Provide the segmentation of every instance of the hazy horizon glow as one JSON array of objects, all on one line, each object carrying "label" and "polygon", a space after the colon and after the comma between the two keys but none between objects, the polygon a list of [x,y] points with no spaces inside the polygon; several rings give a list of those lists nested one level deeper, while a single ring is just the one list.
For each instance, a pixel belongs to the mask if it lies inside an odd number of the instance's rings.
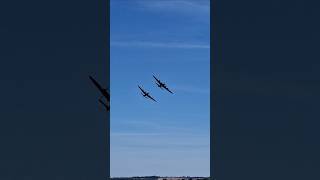
[{"label": "hazy horizon glow", "polygon": [[[210,11],[209,0],[111,0],[111,32],[110,36],[111,42],[110,56],[111,74],[111,142],[111,177],[148,176],[197,176],[208,177],[210,173],[210,86],[209,82],[210,78],[210,21],[209,17]],[[174,93],[173,95],[157,87],[152,76],[158,76]],[[152,95],[158,102],[156,103],[141,96],[138,85],[142,87]]]}]

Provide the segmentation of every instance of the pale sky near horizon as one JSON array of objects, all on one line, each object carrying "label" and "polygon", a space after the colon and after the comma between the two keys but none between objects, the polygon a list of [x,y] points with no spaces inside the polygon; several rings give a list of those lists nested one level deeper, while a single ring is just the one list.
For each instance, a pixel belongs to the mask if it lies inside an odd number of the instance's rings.
[{"label": "pale sky near horizon", "polygon": [[[111,177],[142,176],[209,176],[210,172],[210,82],[210,9],[209,0],[111,0],[111,22],[110,26],[111,52],[110,58],[111,78],[110,84],[112,97],[111,102]],[[169,93],[160,89],[156,86],[152,74],[167,84],[174,94]],[[138,84],[151,94],[158,102],[156,103],[142,97],[139,90]]]}]

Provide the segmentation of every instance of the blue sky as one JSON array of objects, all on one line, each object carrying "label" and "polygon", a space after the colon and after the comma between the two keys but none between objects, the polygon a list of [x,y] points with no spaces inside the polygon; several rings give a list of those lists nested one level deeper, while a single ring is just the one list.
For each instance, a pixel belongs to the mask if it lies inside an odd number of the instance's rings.
[{"label": "blue sky", "polygon": [[[111,63],[111,126],[111,176],[141,176],[148,175],[171,176],[209,176],[210,162],[210,142],[209,121],[210,113],[209,94],[210,62],[210,43],[209,0],[111,0]],[[165,82],[174,93],[174,95],[162,90],[157,87],[152,76],[153,74]],[[141,86],[153,96],[159,102],[155,103],[141,96],[137,85]]]}]

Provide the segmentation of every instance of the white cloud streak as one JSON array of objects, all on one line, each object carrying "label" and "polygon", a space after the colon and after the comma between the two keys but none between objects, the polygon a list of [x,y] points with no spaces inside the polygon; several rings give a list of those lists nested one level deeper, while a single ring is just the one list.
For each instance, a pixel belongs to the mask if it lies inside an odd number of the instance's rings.
[{"label": "white cloud streak", "polygon": [[184,85],[178,85],[171,87],[176,91],[180,91],[188,93],[194,93],[205,94],[209,94],[210,92],[210,88],[204,88],[192,86]]},{"label": "white cloud streak", "polygon": [[159,136],[166,135],[168,134],[158,133],[134,133],[118,132],[111,132],[110,135],[114,137],[126,137],[141,136]]},{"label": "white cloud streak", "polygon": [[200,13],[209,13],[210,11],[210,1],[208,0],[159,0],[154,1],[150,0],[137,0],[138,4],[143,7],[150,10],[161,10],[179,12],[191,12],[194,14],[195,12]]},{"label": "white cloud streak", "polygon": [[210,134],[203,134],[205,133],[200,134],[190,133],[138,133],[130,132],[132,133],[124,132],[112,132],[109,134],[113,137],[141,137],[158,136],[168,136],[173,137],[172,135],[176,136],[174,137],[179,137],[184,136],[184,137],[188,136],[193,137],[206,137]]},{"label": "white cloud streak", "polygon": [[170,134],[154,133],[111,133],[111,142],[115,147],[135,147],[139,148],[152,147],[150,148],[157,147],[183,147],[181,146],[190,147],[208,147],[209,143],[210,135],[208,134],[210,133],[198,135],[200,134],[184,134],[174,135]]},{"label": "white cloud streak", "polygon": [[[190,127],[188,128],[176,123],[161,123],[153,121],[154,122],[146,121],[138,121],[133,120],[129,121],[118,121],[118,126],[124,127],[132,129],[140,129],[140,132],[133,132],[135,131],[127,132],[123,132],[115,131],[111,132],[112,136],[143,136],[147,135],[154,136],[179,135],[177,136],[184,135],[192,135],[196,132],[199,132],[199,129],[195,129],[194,127]],[[198,134],[199,136],[203,135],[203,131],[202,133]],[[143,128],[143,132],[141,132],[142,130]]]},{"label": "white cloud streak", "polygon": [[141,41],[123,42],[119,41],[115,41],[110,43],[112,47],[125,47],[150,48],[171,48],[190,49],[209,49],[211,45],[203,44],[183,43],[167,42],[153,42]]}]

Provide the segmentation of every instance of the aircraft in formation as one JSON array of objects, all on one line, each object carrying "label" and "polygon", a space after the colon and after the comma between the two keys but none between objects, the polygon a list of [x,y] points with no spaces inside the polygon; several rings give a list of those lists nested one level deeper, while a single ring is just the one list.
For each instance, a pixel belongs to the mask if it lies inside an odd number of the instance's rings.
[{"label": "aircraft in formation", "polygon": [[[162,82],[157,78],[153,75],[153,76],[156,81],[157,86],[163,90],[163,88],[172,94],[174,93],[167,87],[165,83]],[[145,97],[150,99],[156,102],[157,102],[155,99],[150,96],[148,92],[144,91],[138,84],[139,89],[143,92],[141,94]]]},{"label": "aircraft in formation", "polygon": [[141,94],[146,98],[148,98],[156,102],[157,102],[154,98],[149,95],[149,93],[144,90],[138,85],[139,89],[143,92]]},{"label": "aircraft in formation", "polygon": [[93,83],[98,89],[101,93],[104,98],[105,96],[105,98],[107,102],[107,103],[104,102],[101,98],[100,96],[99,101],[106,109],[108,112],[110,109],[110,95],[107,91],[106,89],[102,88],[102,86],[91,76],[89,76],[90,79]]},{"label": "aircraft in formation", "polygon": [[154,79],[155,77],[156,83],[158,86],[159,87],[163,90],[163,88],[167,90],[169,92],[173,94],[174,93],[167,88],[165,83],[163,83],[153,75]]},{"label": "aircraft in formation", "polygon": [[[91,76],[89,76],[90,79],[100,92],[102,94],[102,98],[101,96],[98,101],[105,107],[108,112],[110,109],[110,95],[107,91],[106,89],[102,88],[102,86]],[[165,83],[161,82],[158,78],[153,75],[153,76],[156,81],[157,86],[163,90],[164,89],[173,94],[173,92],[167,87]],[[138,84],[138,86],[142,93],[141,93],[144,97],[152,100],[156,102],[157,102],[150,94],[150,93],[141,88]],[[104,102],[102,99],[103,96],[105,98],[107,102]]]}]

